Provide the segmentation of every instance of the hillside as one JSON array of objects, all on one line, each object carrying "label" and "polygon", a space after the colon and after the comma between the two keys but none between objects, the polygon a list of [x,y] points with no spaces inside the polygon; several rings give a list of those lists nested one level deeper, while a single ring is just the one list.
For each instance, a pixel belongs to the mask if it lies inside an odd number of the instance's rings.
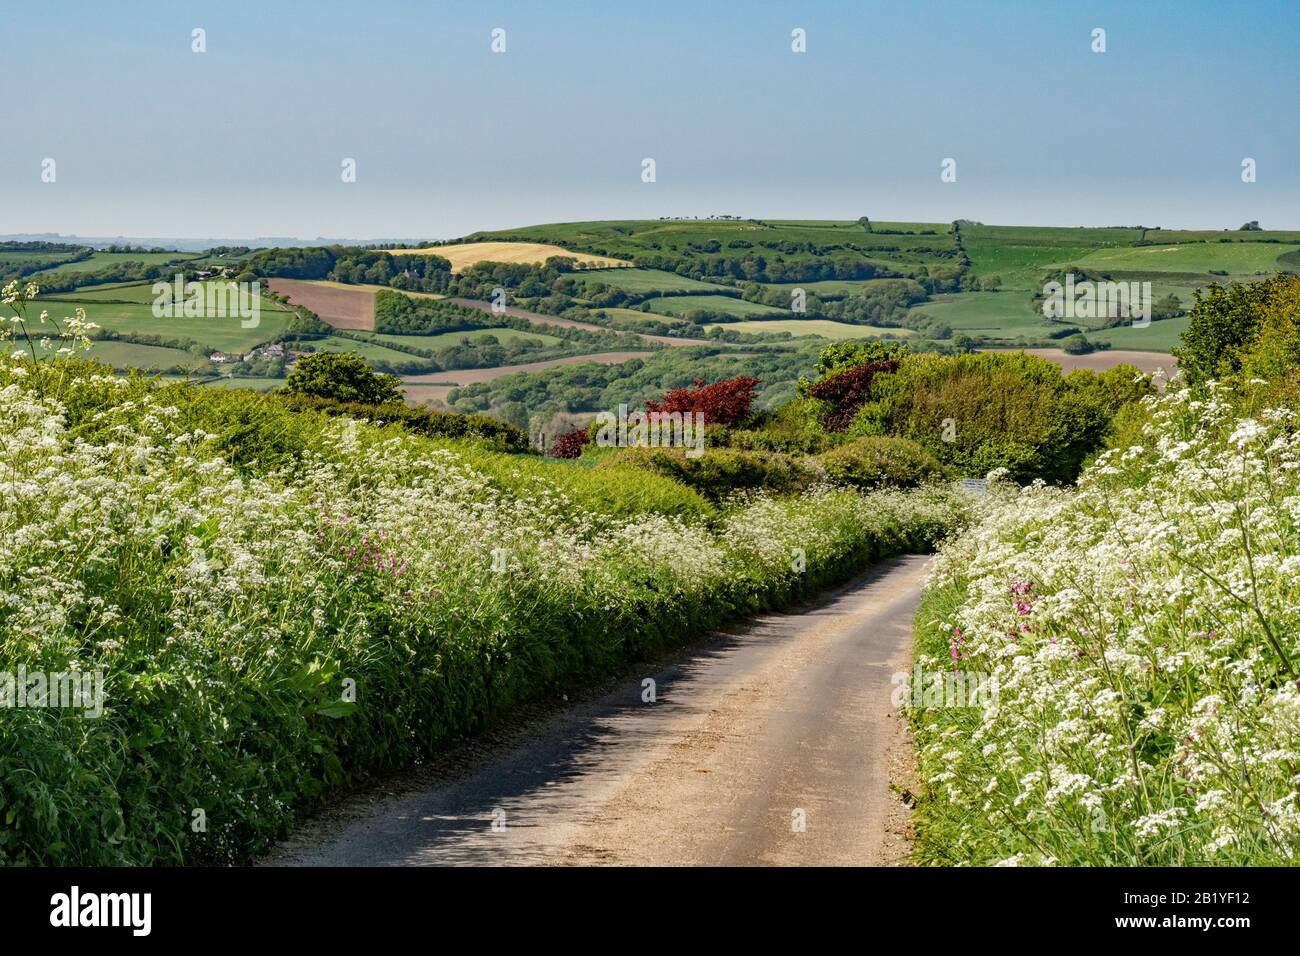
[{"label": "hillside", "polygon": [[[273,388],[301,354],[346,350],[408,380],[410,401],[496,414],[526,428],[532,416],[597,411],[589,399],[520,412],[513,392],[538,389],[530,377],[568,368],[583,354],[605,364],[613,354],[646,352],[641,361],[664,370],[637,400],[716,368],[723,355],[764,379],[764,404],[787,400],[820,343],[853,339],[906,340],[917,349],[946,352],[985,348],[1029,348],[1050,356],[1097,354],[1088,364],[1107,368],[1106,350],[1153,352],[1143,367],[1167,366],[1198,290],[1231,280],[1250,281],[1300,266],[1300,233],[1263,231],[1173,231],[1137,228],[1052,228],[858,220],[806,221],[726,218],[639,220],[547,224],[467,236],[459,242],[376,250],[347,246],[259,250],[223,247],[201,254],[117,246],[102,249],[46,242],[0,244],[0,278],[31,278],[49,300],[85,309],[101,343],[96,354],[119,369],[153,370],[207,384]],[[154,281],[171,281],[178,271],[186,279],[261,281],[261,318],[252,328],[210,317],[156,318],[151,308]],[[1068,273],[1097,282],[1149,283],[1156,309],[1146,325],[1112,317],[1044,319],[1044,284]],[[433,302],[457,318],[414,329],[376,326],[376,295],[386,289]],[[702,349],[670,357],[653,354],[666,345]],[[616,373],[635,379],[639,364]]]}]

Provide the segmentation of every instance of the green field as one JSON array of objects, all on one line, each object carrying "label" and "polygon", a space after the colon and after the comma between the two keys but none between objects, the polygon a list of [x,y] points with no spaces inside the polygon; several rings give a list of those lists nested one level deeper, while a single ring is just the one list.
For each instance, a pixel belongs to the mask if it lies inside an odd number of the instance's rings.
[{"label": "green field", "polygon": [[909,314],[914,316],[922,313],[946,324],[955,332],[964,332],[971,335],[984,334],[1002,336],[1042,336],[1052,329],[1041,314],[1031,308],[1030,296],[1022,292],[972,292],[935,296],[930,300],[914,306]]},{"label": "green field", "polygon": [[373,338],[379,341],[387,341],[427,350],[436,350],[456,345],[465,339],[476,342],[486,337],[492,337],[502,344],[515,341],[532,341],[547,345],[556,345],[565,341],[555,336],[506,328],[489,328],[468,331],[450,332],[433,335],[409,335],[374,333]]},{"label": "green field", "polygon": [[57,260],[65,262],[75,256],[76,252],[63,252],[49,251],[45,252],[18,250],[0,248],[0,273],[4,273],[13,267],[20,266],[26,263],[40,261],[45,262]]},{"label": "green field", "polygon": [[1136,229],[1101,229],[1033,227],[968,226],[961,229],[963,245],[971,262],[971,273],[977,277],[998,276],[1002,281],[1002,288],[1012,290],[1039,290],[1042,284],[1042,274],[1054,264],[1082,257],[1103,248],[1127,246],[1141,237],[1141,231]]},{"label": "green field", "polygon": [[[185,350],[110,340],[93,341],[88,357],[96,359],[123,371],[132,369],[149,370],[169,369],[177,366],[194,367],[204,362],[203,358]],[[52,341],[48,350],[41,350],[38,343],[38,354],[57,351],[61,346],[59,342]]]},{"label": "green field", "polygon": [[205,387],[230,388],[243,388],[263,392],[282,387],[285,383],[285,379],[264,377],[233,378],[228,377],[221,377],[207,380],[196,383]]},{"label": "green field", "polygon": [[39,276],[59,272],[91,272],[126,263],[142,263],[148,265],[163,265],[187,261],[197,258],[192,254],[174,252],[152,253],[118,253],[96,252],[90,258],[76,262],[68,263],[44,270],[33,274],[34,280],[39,282]]},{"label": "green field", "polygon": [[[49,298],[53,300],[74,300],[80,302],[118,302],[151,303],[157,298],[152,289],[152,283],[135,283],[93,286],[62,293],[52,294]],[[276,308],[283,308],[276,303]]]},{"label": "green field", "polygon": [[716,326],[741,332],[762,333],[789,332],[795,336],[818,336],[836,340],[890,336],[905,337],[915,334],[911,329],[858,325],[821,319],[771,319],[720,324]]},{"label": "green field", "polygon": [[1063,261],[1061,265],[1073,265],[1102,271],[1121,270],[1156,272],[1205,273],[1211,270],[1223,270],[1235,276],[1274,272],[1286,267],[1278,262],[1278,257],[1300,247],[1293,245],[1253,242],[1203,242],[1171,245],[1158,245],[1097,250],[1084,257]]},{"label": "green field", "polygon": [[661,315],[682,316],[694,310],[707,309],[740,316],[757,315],[788,316],[790,311],[736,298],[718,295],[701,295],[697,296],[677,296],[660,298],[649,300],[649,308],[653,314]]},{"label": "green field", "polygon": [[897,282],[897,279],[881,279],[847,280],[830,279],[804,282],[787,282],[769,283],[772,287],[788,289],[802,288],[809,293],[814,293],[824,297],[835,297],[859,294],[885,283]]},{"label": "green field", "polygon": [[1086,334],[1088,339],[1109,342],[1114,349],[1167,352],[1179,345],[1182,332],[1188,327],[1189,317],[1185,315],[1170,319],[1155,321],[1145,328],[1136,328],[1129,325],[1122,325]]},{"label": "green field", "polygon": [[186,340],[219,351],[243,353],[259,344],[272,340],[287,330],[288,322],[292,315],[277,303],[262,300],[258,324],[253,328],[241,328],[241,318],[156,318],[152,313],[152,306],[147,303],[120,303],[85,300],[67,301],[51,301],[44,306],[56,319],[68,315],[79,305],[85,308],[88,320],[104,328],[131,335],[156,335],[165,340]]},{"label": "green field", "polygon": [[585,284],[603,284],[613,288],[633,293],[642,293],[654,291],[707,291],[729,288],[716,283],[701,281],[660,270],[643,268],[617,268],[598,270],[588,270],[572,273],[572,277]]},{"label": "green field", "polygon": [[420,361],[418,356],[388,348],[380,344],[337,336],[303,342],[303,348],[317,352],[331,352],[335,353],[350,352],[368,360],[380,360],[396,363]]},{"label": "green field", "polygon": [[472,234],[466,241],[508,241],[543,242],[588,253],[609,255],[643,262],[669,256],[689,267],[696,260],[719,256],[739,260],[753,255],[767,260],[822,258],[872,264],[898,274],[910,275],[920,266],[954,265],[955,243],[946,224],[878,224],[877,228],[900,227],[900,234],[871,233],[854,220],[721,220],[665,219],[559,223]]}]

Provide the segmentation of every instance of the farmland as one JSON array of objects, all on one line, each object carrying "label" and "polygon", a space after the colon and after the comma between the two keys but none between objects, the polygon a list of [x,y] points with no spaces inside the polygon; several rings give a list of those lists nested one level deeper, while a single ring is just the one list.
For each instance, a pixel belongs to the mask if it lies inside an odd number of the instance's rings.
[{"label": "farmland", "polygon": [[661,270],[629,267],[618,269],[585,270],[575,274],[575,279],[584,286],[602,284],[629,292],[640,293],[655,291],[680,292],[699,292],[704,293],[729,287],[715,283],[704,282]]},{"label": "farmland", "polygon": [[374,329],[374,293],[366,288],[357,288],[335,283],[322,283],[283,279],[275,279],[270,282],[270,291],[286,296],[295,304],[302,305],[318,315],[321,319],[335,328],[369,330]]},{"label": "farmland", "polygon": [[[86,307],[90,320],[121,340],[99,345],[99,354],[116,367],[161,368],[195,367],[211,375],[204,356],[213,350],[240,355],[259,345],[284,340],[293,348],[292,306],[304,306],[333,328],[352,334],[297,339],[299,351],[347,351],[404,376],[429,374],[427,370],[531,366],[574,355],[643,348],[709,346],[712,355],[757,343],[767,350],[793,349],[798,341],[904,338],[921,350],[1025,346],[1051,355],[1073,326],[1083,333],[1071,348],[1150,351],[1162,364],[1188,323],[1185,315],[1158,319],[1143,329],[1124,323],[1046,321],[1035,298],[1048,276],[1070,268],[1117,281],[1150,281],[1155,299],[1176,296],[1175,310],[1191,306],[1195,291],[1234,276],[1256,281],[1278,268],[1300,268],[1300,233],[1006,226],[854,220],[662,219],[544,224],[467,236],[457,241],[389,252],[336,248],[318,265],[260,252],[249,261],[271,263],[271,274],[254,274],[269,290],[289,297],[290,307],[264,301],[260,327],[246,330],[230,320],[154,319],[149,307],[153,297],[149,281],[104,281],[69,289],[66,278],[132,262],[168,273],[211,261],[238,275],[240,260],[176,252],[93,251],[73,246],[0,247],[0,270],[34,263],[65,276],[60,290],[46,295],[52,312]],[[398,287],[408,296],[491,313],[489,298],[497,287],[506,293],[505,320],[466,318],[465,327],[416,336],[399,327],[375,334],[375,295]],[[427,271],[424,258],[411,274],[401,258],[426,255],[447,258],[452,272]],[[438,384],[411,380],[412,394],[443,401],[452,378]],[[545,271],[552,256],[576,258],[584,265],[575,271]],[[795,288],[807,293],[808,310],[795,314],[788,306]],[[235,375],[265,378],[265,367],[237,367]],[[793,381],[772,382],[773,394],[787,394]]]},{"label": "farmland", "polygon": [[1219,270],[1231,276],[1270,274],[1286,266],[1278,261],[1280,256],[1293,252],[1300,246],[1257,242],[1200,242],[1175,245],[1152,245],[1133,248],[1111,248],[1097,250],[1070,262],[1083,267],[1100,269],[1104,271],[1175,272],[1207,273],[1211,270]]},{"label": "farmland", "polygon": [[451,264],[453,272],[460,272],[477,263],[488,262],[539,264],[552,257],[565,256],[575,258],[580,264],[601,267],[616,267],[622,264],[620,260],[601,255],[574,253],[559,247],[542,243],[522,242],[469,242],[419,248],[386,250],[394,256],[435,255],[448,260]]},{"label": "farmland", "polygon": [[123,253],[95,252],[92,256],[83,260],[61,264],[32,274],[36,282],[43,275],[55,272],[91,272],[126,263],[141,263],[147,265],[168,265],[184,262],[196,257],[182,253],[170,252],[127,252]]},{"label": "farmland", "polygon": [[794,336],[814,336],[834,340],[885,337],[891,336],[905,338],[916,334],[910,329],[890,327],[881,327],[859,324],[851,324],[821,319],[794,319],[784,318],[728,323],[725,327],[743,332],[762,333],[789,332]]},{"label": "farmland", "polygon": [[776,316],[788,315],[789,311],[728,296],[714,295],[687,295],[652,299],[649,304],[650,312],[661,315],[684,316],[695,310],[707,310],[727,313],[738,316],[767,315]]}]

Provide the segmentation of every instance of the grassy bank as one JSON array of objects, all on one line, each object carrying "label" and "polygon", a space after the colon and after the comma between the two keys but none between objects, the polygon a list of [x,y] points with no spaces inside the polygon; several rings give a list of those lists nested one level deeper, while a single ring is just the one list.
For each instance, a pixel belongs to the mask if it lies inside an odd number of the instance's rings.
[{"label": "grassy bank", "polygon": [[1183,389],[1147,401],[1146,418],[1086,471],[1077,490],[1003,488],[992,493],[973,528],[944,548],[917,616],[917,660],[925,672],[981,675],[997,692],[974,706],[939,698],[911,710],[924,790],[918,807],[916,852],[923,862],[940,864],[1225,865],[1293,863],[1300,844],[1300,701],[1295,583],[1300,551],[1300,452],[1295,412],[1281,407],[1246,417],[1213,385],[1204,396]]}]

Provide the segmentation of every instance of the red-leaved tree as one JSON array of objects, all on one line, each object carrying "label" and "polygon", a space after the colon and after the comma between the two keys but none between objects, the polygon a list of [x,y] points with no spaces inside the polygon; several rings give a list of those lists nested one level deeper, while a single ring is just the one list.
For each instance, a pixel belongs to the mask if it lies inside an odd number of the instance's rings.
[{"label": "red-leaved tree", "polygon": [[759,380],[750,376],[740,376],[707,385],[700,379],[696,379],[692,388],[681,388],[670,390],[661,402],[647,401],[647,409],[652,413],[702,413],[706,424],[732,426],[741,424],[749,418],[751,406]]},{"label": "red-leaved tree", "polygon": [[580,457],[583,448],[590,440],[589,430],[583,426],[557,436],[552,446],[547,453],[551,457],[566,459],[575,459]]},{"label": "red-leaved tree", "polygon": [[848,428],[858,410],[870,396],[871,383],[877,373],[896,371],[900,364],[893,360],[858,365],[829,376],[814,384],[809,391],[810,397],[829,402],[832,406],[823,419],[824,428],[832,432],[843,432]]}]

